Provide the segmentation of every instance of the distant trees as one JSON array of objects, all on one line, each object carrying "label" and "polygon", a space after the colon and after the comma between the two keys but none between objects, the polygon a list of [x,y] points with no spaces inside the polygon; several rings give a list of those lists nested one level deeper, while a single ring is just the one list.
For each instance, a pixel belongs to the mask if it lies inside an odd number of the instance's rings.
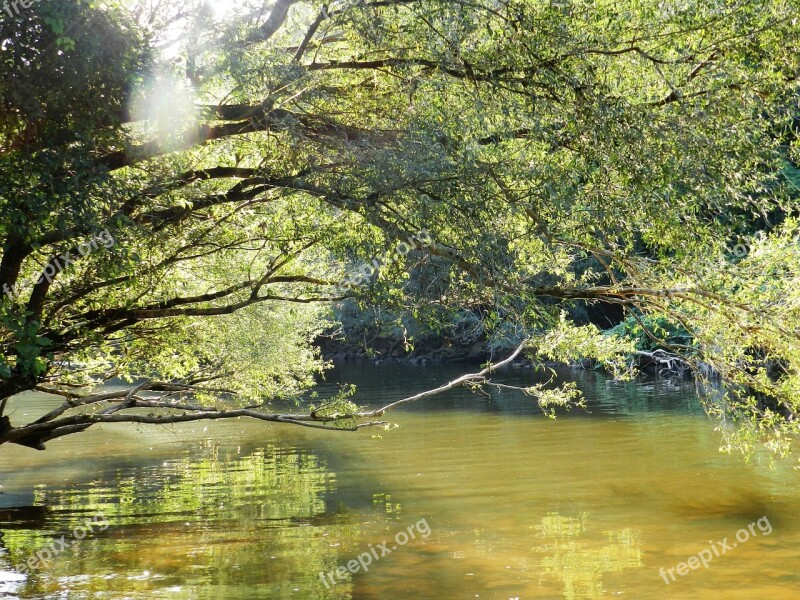
[{"label": "distant trees", "polygon": [[[731,439],[740,448],[765,440],[780,452],[795,427],[799,319],[795,188],[799,48],[796,1],[685,3],[381,0],[327,4],[278,0],[264,13],[253,3],[222,21],[202,2],[168,3],[161,11],[43,0],[18,16],[0,21],[0,288],[19,291],[2,297],[1,416],[13,395],[38,388],[66,398],[63,407],[32,423],[0,422],[0,441],[35,446],[100,422],[151,422],[243,415],[324,427],[359,423],[357,406],[343,397],[311,414],[269,413],[270,399],[296,397],[323,366],[309,342],[327,323],[327,306],[341,296],[342,282],[400,240],[416,239],[413,249],[380,266],[368,286],[344,285],[346,295],[436,319],[436,307],[493,306],[486,328],[528,339],[532,351],[553,358],[595,357],[620,376],[631,373],[632,340],[577,326],[560,316],[570,301],[602,301],[621,305],[633,315],[669,320],[691,334],[692,344],[669,350],[697,367],[713,367],[727,382],[727,398],[709,404],[739,425]],[[757,217],[781,218],[763,239],[748,241],[745,257],[726,256],[725,250]],[[129,390],[104,394],[87,390],[112,377],[136,378]],[[115,243],[82,256],[78,249],[107,229]]]}]

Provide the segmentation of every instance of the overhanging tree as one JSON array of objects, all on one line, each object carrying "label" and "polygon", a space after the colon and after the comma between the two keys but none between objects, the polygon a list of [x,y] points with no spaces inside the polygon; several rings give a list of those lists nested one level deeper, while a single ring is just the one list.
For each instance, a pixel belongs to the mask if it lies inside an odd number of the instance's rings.
[{"label": "overhanging tree", "polygon": [[[727,393],[708,402],[708,409],[735,423],[730,443],[743,448],[760,441],[783,453],[796,427],[798,368],[796,193],[789,171],[797,162],[798,34],[796,1],[687,3],[671,8],[659,2],[598,2],[383,0],[331,4],[280,0],[262,10],[250,5],[222,24],[202,5],[172,3],[163,13],[44,0],[1,25],[0,220],[2,306],[0,440],[41,448],[46,441],[105,422],[157,423],[242,416],[320,427],[356,428],[378,422],[383,411],[362,411],[345,397],[295,415],[269,411],[269,401],[300,395],[323,366],[310,341],[327,324],[327,305],[346,295],[421,313],[438,306],[494,306],[493,320],[513,324],[533,353],[559,359],[596,358],[619,376],[631,375],[632,341],[569,323],[560,310],[574,300],[617,302],[638,318],[662,317],[685,327],[694,343],[669,351],[702,373],[720,373]],[[4,414],[17,393],[37,389],[60,395],[65,404],[32,423],[14,423]],[[724,251],[758,217],[775,226],[762,238],[747,239],[748,256],[734,261]],[[351,270],[380,256],[379,267],[368,287],[341,285]],[[114,376],[132,379],[131,388],[114,392],[91,390]],[[532,389],[544,405],[575,399],[569,387],[559,396]],[[485,382],[486,370],[457,382],[465,385]],[[397,240],[411,240],[408,253],[390,252]],[[588,256],[600,267],[575,271]],[[152,50],[167,45],[167,58]]]}]

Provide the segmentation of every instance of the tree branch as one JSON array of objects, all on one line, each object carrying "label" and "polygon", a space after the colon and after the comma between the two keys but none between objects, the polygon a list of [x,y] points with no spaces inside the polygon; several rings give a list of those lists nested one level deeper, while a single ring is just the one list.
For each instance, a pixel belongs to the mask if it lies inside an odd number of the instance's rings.
[{"label": "tree branch", "polygon": [[[485,384],[487,375],[513,361],[529,343],[526,339],[512,354],[502,361],[488,365],[478,372],[464,375],[442,386],[388,404],[377,410],[327,416],[315,413],[265,413],[250,407],[227,410],[182,402],[166,402],[161,398],[150,399],[137,397],[138,392],[149,390],[153,391],[169,389],[186,393],[200,389],[195,386],[153,382],[148,380],[129,389],[97,394],[78,399],[72,398],[46,415],[30,424],[15,428],[11,427],[8,417],[3,417],[0,426],[0,444],[13,443],[41,450],[45,449],[45,442],[63,436],[83,431],[97,424],[114,423],[166,424],[243,417],[270,422],[285,423],[321,429],[344,431],[354,431],[366,427],[387,425],[387,421],[373,421],[391,409],[448,391],[461,386]],[[122,400],[117,404],[96,413],[75,415],[59,418],[68,410],[113,400]],[[122,411],[139,408],[147,408],[171,411],[181,410],[182,414],[169,413],[158,415],[131,414]],[[337,423],[354,419],[367,421],[350,425]]]},{"label": "tree branch", "polygon": [[509,364],[518,357],[525,347],[530,343],[529,340],[525,340],[518,346],[512,354],[505,359],[497,363],[487,365],[484,369],[476,373],[466,374],[439,387],[404,398],[388,404],[374,411],[362,412],[358,413],[358,418],[370,418],[383,416],[385,412],[399,406],[415,402],[465,385],[478,384],[485,382],[486,375],[497,369]]},{"label": "tree branch", "polygon": [[291,6],[297,3],[300,0],[276,0],[275,4],[266,22],[258,29],[252,32],[247,39],[247,44],[253,44],[267,41],[273,37],[280,29],[284,24]]}]

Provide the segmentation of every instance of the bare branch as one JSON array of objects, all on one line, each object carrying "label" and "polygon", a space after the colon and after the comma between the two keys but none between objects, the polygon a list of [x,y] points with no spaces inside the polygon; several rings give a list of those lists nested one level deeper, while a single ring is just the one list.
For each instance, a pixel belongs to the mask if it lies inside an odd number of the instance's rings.
[{"label": "bare branch", "polygon": [[484,369],[476,373],[466,374],[451,381],[446,384],[433,389],[422,392],[388,404],[379,409],[373,411],[357,413],[359,418],[381,417],[387,411],[402,405],[415,402],[465,385],[482,383],[485,382],[485,378],[489,373],[510,363],[519,356],[527,344],[529,344],[529,340],[524,340],[509,357],[497,363],[487,365]]}]

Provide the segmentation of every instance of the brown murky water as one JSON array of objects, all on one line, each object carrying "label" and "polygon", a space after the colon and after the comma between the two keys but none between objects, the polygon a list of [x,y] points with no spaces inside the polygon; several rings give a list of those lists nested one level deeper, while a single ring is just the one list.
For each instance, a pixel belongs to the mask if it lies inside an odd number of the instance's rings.
[{"label": "brown murky water", "polygon": [[[553,422],[539,415],[529,399],[506,391],[489,399],[460,391],[393,414],[398,430],[335,434],[242,421],[163,428],[106,427],[52,443],[45,453],[13,447],[0,447],[0,598],[151,598],[252,599],[269,598],[594,599],[598,598],[791,599],[800,597],[800,474],[785,463],[772,469],[718,453],[719,436],[698,407],[691,384],[656,382],[618,385],[593,372],[565,371],[561,375],[575,378],[590,400],[590,413],[572,411]],[[358,383],[361,397],[381,404],[443,381],[461,372],[456,368],[349,365],[332,378]],[[34,395],[14,405],[18,415],[46,410],[47,400]],[[675,566],[700,553],[708,566],[700,565],[681,576]],[[503,377],[519,382],[533,378],[530,371],[508,371]]]}]

